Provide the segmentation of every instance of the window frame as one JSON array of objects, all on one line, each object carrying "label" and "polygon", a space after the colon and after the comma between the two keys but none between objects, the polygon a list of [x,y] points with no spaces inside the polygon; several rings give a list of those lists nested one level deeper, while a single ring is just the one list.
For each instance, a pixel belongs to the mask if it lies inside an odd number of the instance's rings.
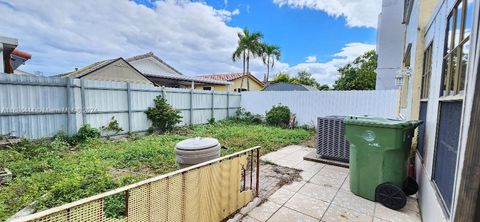
[{"label": "window frame", "polygon": [[433,41],[431,41],[427,47],[424,52],[424,59],[422,75],[421,91],[420,96],[421,100],[427,100],[429,96],[430,81],[432,73],[433,63],[432,65],[433,51]]},{"label": "window frame", "polygon": [[[468,8],[468,0],[458,0],[447,17],[446,29],[443,60],[442,79],[440,94],[441,99],[445,100],[449,98],[456,100],[463,99],[463,95],[461,92],[461,86],[460,84],[462,75],[462,71],[463,66],[461,65],[463,53],[463,48],[470,40],[470,35],[465,37],[465,31],[467,27],[465,27],[466,21],[466,16]],[[460,5],[462,6],[461,11],[460,32],[458,36],[456,36],[458,13]],[[453,73],[452,68],[455,63],[456,67]],[[463,85],[463,91],[466,83],[466,78]],[[460,40],[456,43],[456,37]]]}]

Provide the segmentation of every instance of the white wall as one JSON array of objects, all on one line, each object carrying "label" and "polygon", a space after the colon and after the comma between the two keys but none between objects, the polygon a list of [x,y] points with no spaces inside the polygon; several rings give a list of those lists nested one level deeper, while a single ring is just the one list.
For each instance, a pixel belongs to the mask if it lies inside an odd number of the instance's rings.
[{"label": "white wall", "polygon": [[404,25],[402,25],[403,11],[403,0],[382,0],[382,11],[379,15],[377,33],[377,50],[378,57],[376,89],[383,90],[396,89],[395,82],[395,76],[400,69],[402,54],[402,45],[404,29]]},{"label": "white wall", "polygon": [[297,122],[301,125],[305,124],[312,125],[316,124],[317,117],[321,117],[333,115],[339,115],[343,116],[354,115],[367,115],[391,118],[396,118],[397,94],[397,90],[378,90],[376,91],[270,91],[248,92],[242,92],[242,98],[241,107],[253,113],[263,115],[275,105],[281,104],[289,107],[292,112],[296,114]]}]

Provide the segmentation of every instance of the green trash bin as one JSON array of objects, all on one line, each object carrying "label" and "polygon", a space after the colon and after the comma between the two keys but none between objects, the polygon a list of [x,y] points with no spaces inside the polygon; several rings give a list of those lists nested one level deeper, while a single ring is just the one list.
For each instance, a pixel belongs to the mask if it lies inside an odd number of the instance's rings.
[{"label": "green trash bin", "polygon": [[353,193],[364,198],[381,203],[387,207],[397,210],[403,208],[406,203],[406,196],[411,195],[417,192],[418,186],[413,178],[408,178],[407,173],[408,159],[413,135],[415,128],[421,123],[418,121],[410,121],[387,119],[383,118],[350,116],[345,118],[344,122],[345,126],[345,135],[350,144],[350,188]]}]

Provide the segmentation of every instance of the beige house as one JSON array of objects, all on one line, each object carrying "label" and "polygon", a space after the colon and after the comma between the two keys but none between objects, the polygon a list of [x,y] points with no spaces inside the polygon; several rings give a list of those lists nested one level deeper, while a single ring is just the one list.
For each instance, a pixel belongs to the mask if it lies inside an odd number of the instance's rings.
[{"label": "beige house", "polygon": [[142,73],[142,74],[156,85],[161,86],[176,88],[192,88],[190,89],[200,88],[201,89],[206,86],[211,86],[217,88],[226,88],[231,84],[227,81],[217,80],[211,79],[199,78],[195,76],[191,76],[185,75],[165,62],[165,61],[156,56],[153,52],[150,52],[145,54],[140,55],[129,58],[125,60]]},{"label": "beige house", "polygon": [[253,75],[249,73],[245,79],[242,86],[242,79],[243,73],[232,73],[228,74],[221,74],[203,75],[198,77],[202,78],[220,81],[227,81],[232,84],[228,86],[222,85],[224,86],[205,85],[196,87],[196,89],[211,90],[227,92],[228,91],[232,92],[236,92],[247,91],[249,84],[250,91],[258,91],[263,90],[264,86],[263,82],[258,79]]},{"label": "beige house", "polygon": [[101,61],[76,70],[68,73],[57,75],[60,77],[70,77],[82,79],[101,80],[106,81],[129,82],[133,83],[154,84],[140,72],[126,61],[122,58],[116,58],[118,59],[113,59]]}]

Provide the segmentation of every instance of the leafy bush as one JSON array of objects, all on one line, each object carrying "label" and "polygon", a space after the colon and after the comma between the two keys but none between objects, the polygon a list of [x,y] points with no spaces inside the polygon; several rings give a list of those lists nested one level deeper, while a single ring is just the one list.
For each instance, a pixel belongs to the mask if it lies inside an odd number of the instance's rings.
[{"label": "leafy bush", "polygon": [[51,143],[51,146],[53,150],[58,151],[67,150],[70,146],[69,140],[65,139],[61,137],[54,137]]},{"label": "leafy bush", "polygon": [[208,124],[215,124],[216,120],[215,118],[212,118],[208,119]]},{"label": "leafy bush", "polygon": [[150,135],[154,133],[155,132],[155,128],[153,127],[149,127],[147,130],[147,134]]},{"label": "leafy bush", "polygon": [[100,127],[100,131],[101,130],[108,133],[109,132],[113,132],[114,134],[115,135],[122,131],[124,130],[119,126],[119,124],[117,120],[116,120],[114,116],[113,115],[110,121],[107,125]]},{"label": "leafy bush", "polygon": [[99,138],[100,136],[100,131],[97,129],[90,126],[90,124],[85,124],[81,126],[81,127],[78,131],[73,137],[73,140],[74,144],[82,143],[92,138]]},{"label": "leafy bush", "polygon": [[172,131],[175,127],[175,125],[181,122],[181,115],[179,115],[179,111],[175,110],[172,106],[170,106],[164,98],[158,95],[154,100],[154,107],[149,107],[146,113],[147,117],[152,123],[153,127],[162,132]]},{"label": "leafy bush", "polygon": [[243,108],[241,108],[236,111],[235,116],[231,119],[238,121],[248,123],[259,124],[263,122],[263,118],[261,115],[255,114],[250,113],[252,112],[247,111]]},{"label": "leafy bush", "polygon": [[287,127],[289,123],[291,114],[290,110],[287,106],[279,105],[277,106],[273,106],[266,114],[266,122],[270,125],[283,127]]}]

